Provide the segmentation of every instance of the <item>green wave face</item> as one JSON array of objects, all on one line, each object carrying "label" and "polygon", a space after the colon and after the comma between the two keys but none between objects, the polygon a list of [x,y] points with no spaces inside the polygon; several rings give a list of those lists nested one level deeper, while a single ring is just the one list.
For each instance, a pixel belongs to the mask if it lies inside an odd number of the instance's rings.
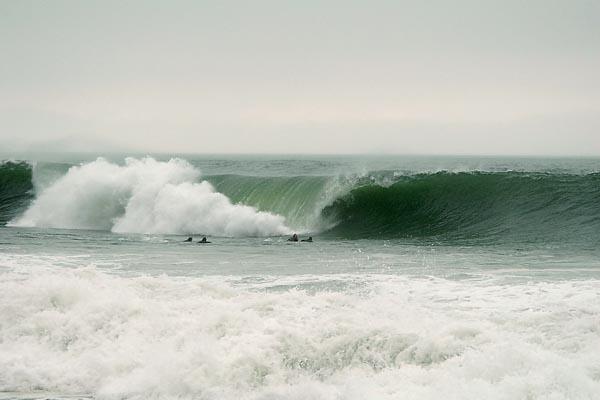
[{"label": "green wave face", "polygon": [[345,187],[343,181],[334,177],[312,176],[277,177],[264,177],[233,175],[216,175],[205,178],[213,184],[216,190],[226,195],[235,203],[240,203],[253,206],[262,211],[268,211],[284,216],[289,225],[300,231],[313,230],[320,230],[324,227],[321,222],[321,210]]},{"label": "green wave face", "polygon": [[25,210],[27,206],[33,197],[32,168],[27,162],[14,162],[8,161],[0,164],[0,225],[4,224]]},{"label": "green wave face", "polygon": [[356,187],[347,194],[337,199],[323,210],[323,216],[338,223],[328,234],[348,238],[376,238],[425,237],[441,239],[464,239],[491,242],[501,239],[517,242],[566,241],[597,242],[600,231],[600,174],[578,175],[561,175],[518,173],[447,173],[443,172],[400,178],[390,186],[371,184]]}]

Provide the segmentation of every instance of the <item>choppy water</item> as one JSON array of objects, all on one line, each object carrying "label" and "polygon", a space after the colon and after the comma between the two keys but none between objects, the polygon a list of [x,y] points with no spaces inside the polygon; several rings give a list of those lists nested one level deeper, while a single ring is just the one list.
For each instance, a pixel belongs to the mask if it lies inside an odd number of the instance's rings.
[{"label": "choppy water", "polygon": [[[538,159],[418,157],[188,157],[172,162],[169,156],[126,160],[118,155],[105,160],[73,155],[46,159],[13,160],[0,165],[0,221],[8,226],[0,227],[0,398],[33,398],[356,399],[596,399],[600,389],[600,161],[596,159]],[[315,243],[292,243],[285,241],[291,232],[314,236]],[[195,243],[203,235],[209,235],[209,246]],[[195,236],[192,244],[182,242],[189,235]]]}]

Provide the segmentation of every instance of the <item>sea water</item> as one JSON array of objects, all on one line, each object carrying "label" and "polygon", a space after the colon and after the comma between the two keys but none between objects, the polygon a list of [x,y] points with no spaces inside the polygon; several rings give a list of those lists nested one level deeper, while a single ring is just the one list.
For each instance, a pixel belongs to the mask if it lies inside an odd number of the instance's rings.
[{"label": "sea water", "polygon": [[[600,383],[600,159],[361,156],[105,156],[68,154],[6,156],[0,171],[0,398],[210,399],[598,399]],[[286,241],[292,233],[313,237],[314,243]],[[212,244],[196,243],[206,235]]]}]

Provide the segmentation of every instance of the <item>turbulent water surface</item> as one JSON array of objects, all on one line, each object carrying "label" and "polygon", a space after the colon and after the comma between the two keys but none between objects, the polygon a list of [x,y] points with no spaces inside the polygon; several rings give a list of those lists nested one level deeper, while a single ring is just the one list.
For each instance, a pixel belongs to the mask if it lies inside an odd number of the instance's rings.
[{"label": "turbulent water surface", "polygon": [[[0,398],[212,399],[598,399],[600,383],[600,159],[555,159],[443,157],[223,157],[165,156],[143,157],[59,155],[7,158],[0,165]],[[285,239],[296,231],[303,238],[313,235],[314,243],[291,243]],[[196,244],[205,235],[212,244]],[[195,242],[182,242],[191,234]]]}]

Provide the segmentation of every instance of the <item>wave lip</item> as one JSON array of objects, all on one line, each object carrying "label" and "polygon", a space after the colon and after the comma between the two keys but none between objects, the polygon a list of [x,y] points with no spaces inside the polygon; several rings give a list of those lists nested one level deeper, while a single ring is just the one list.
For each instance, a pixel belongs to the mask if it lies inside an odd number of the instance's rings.
[{"label": "wave lip", "polygon": [[300,232],[315,232],[324,231],[329,227],[322,218],[321,210],[335,199],[353,188],[354,180],[341,176],[317,176],[313,175],[285,176],[264,176],[226,175],[213,175],[205,177],[220,192],[226,195],[234,202],[253,206],[260,210],[279,214],[284,216],[288,224]]},{"label": "wave lip", "polygon": [[258,211],[253,207],[232,203],[226,196],[215,191],[210,183],[200,180],[200,172],[184,160],[178,159],[161,162],[148,157],[141,159],[127,158],[123,166],[111,163],[101,158],[81,166],[71,167],[66,174],[42,191],[22,216],[10,222],[12,226],[107,230],[124,233],[158,233],[177,234],[200,233],[218,236],[263,236],[287,234],[290,230],[286,227],[284,217],[270,213]]}]

